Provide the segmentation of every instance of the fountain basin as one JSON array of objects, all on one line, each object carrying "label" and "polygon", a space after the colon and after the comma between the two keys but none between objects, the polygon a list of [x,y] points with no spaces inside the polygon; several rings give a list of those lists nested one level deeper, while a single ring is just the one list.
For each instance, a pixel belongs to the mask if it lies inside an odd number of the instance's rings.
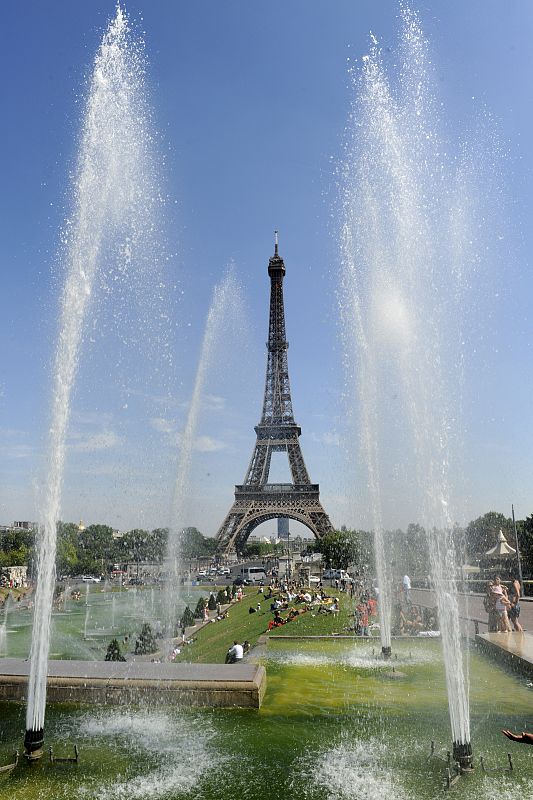
[{"label": "fountain basin", "polygon": [[[68,702],[99,705],[184,705],[196,707],[225,708],[260,708],[266,689],[266,672],[263,666],[254,664],[228,665],[154,663],[150,662],[113,662],[61,661],[56,660],[48,662],[47,694],[51,702]],[[26,699],[30,662],[20,659],[1,659],[0,664],[0,701],[22,700]]]},{"label": "fountain basin", "polygon": [[[407,676],[401,681],[390,681],[384,676],[393,664],[382,660],[378,642],[342,639],[299,641],[270,637],[262,655],[268,675],[268,687],[260,709],[204,708],[149,704],[129,707],[52,703],[47,708],[46,743],[63,753],[67,742],[77,742],[81,756],[78,765],[56,765],[43,758],[37,770],[21,764],[8,780],[10,800],[155,800],[216,800],[227,795],[255,800],[285,800],[290,797],[321,800],[442,800],[446,769],[441,759],[428,759],[429,742],[434,740],[439,754],[451,749],[445,676],[439,641],[393,641],[394,662]],[[504,726],[519,730],[533,697],[528,683],[474,649],[471,654],[471,688],[475,771],[464,776],[452,791],[462,800],[496,796],[501,800],[533,796],[530,748],[514,745],[512,783],[508,772],[485,773],[478,767],[481,754],[489,767],[506,767],[509,744],[500,731]],[[13,750],[23,736],[24,710],[22,703],[0,703],[0,763],[11,761]],[[198,665],[168,665],[188,667],[195,675]]]}]

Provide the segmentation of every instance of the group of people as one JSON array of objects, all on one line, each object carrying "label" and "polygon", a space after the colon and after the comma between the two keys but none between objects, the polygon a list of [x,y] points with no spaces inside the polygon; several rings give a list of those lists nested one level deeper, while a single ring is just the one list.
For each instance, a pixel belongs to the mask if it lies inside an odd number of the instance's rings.
[{"label": "group of people", "polygon": [[484,607],[488,615],[488,624],[489,632],[510,632],[514,630],[521,633],[523,629],[519,621],[521,588],[520,580],[513,573],[510,577],[510,588],[503,584],[499,575],[492,580],[487,582],[484,600]]}]

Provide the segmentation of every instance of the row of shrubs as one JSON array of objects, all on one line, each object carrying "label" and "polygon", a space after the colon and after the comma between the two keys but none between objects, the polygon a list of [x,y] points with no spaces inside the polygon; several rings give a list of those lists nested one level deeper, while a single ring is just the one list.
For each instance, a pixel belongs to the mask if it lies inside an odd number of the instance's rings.
[{"label": "row of shrubs", "polygon": [[[220,589],[217,594],[210,593],[209,598],[200,597],[193,613],[188,605],[185,608],[174,635],[179,635],[182,629],[194,625],[195,620],[203,617],[205,607],[212,611],[217,609],[217,603],[226,604],[232,600],[236,591],[234,586],[229,586],[225,589]],[[144,623],[138,638],[136,639],[134,651],[135,655],[145,655],[155,653],[159,648],[156,638],[149,623]],[[120,644],[117,639],[113,639],[109,644],[105,658],[106,661],[126,661],[121,652]]]}]

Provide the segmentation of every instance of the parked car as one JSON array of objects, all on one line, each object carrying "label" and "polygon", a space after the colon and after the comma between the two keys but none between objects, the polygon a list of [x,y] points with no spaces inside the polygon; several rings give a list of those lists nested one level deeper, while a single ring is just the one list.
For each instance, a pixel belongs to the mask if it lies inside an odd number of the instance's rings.
[{"label": "parked car", "polygon": [[101,582],[101,578],[100,577],[90,576],[82,576],[82,581],[86,583],[97,583]]}]

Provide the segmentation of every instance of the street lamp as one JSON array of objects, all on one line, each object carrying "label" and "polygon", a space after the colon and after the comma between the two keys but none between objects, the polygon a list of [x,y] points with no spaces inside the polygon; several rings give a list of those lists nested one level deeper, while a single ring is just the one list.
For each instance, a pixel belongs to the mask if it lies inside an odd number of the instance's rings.
[{"label": "street lamp", "polygon": [[287,534],[287,538],[288,548],[287,546],[288,554],[288,573],[289,583],[290,581],[292,576],[291,575],[291,564],[290,543],[290,530],[288,527]]},{"label": "street lamp", "polygon": [[520,554],[516,524],[514,510],[514,506],[512,503],[512,516],[514,532],[516,552],[517,558],[520,587],[521,594],[523,594],[523,586],[522,571]]}]

